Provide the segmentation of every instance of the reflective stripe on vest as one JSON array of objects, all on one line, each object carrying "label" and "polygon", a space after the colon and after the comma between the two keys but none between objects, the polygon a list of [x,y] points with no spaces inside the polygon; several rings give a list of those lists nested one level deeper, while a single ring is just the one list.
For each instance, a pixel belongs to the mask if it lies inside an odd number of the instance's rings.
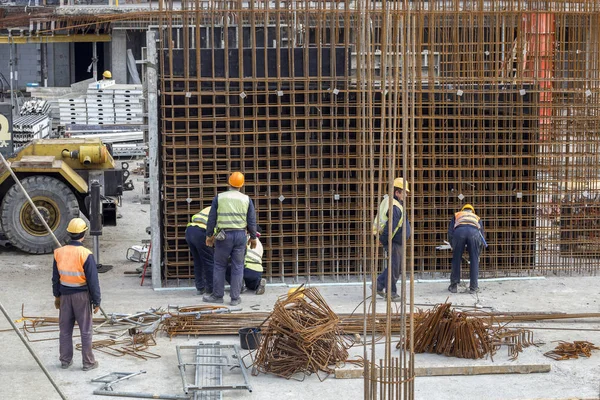
[{"label": "reflective stripe on vest", "polygon": [[263,248],[261,243],[257,237],[257,245],[255,249],[251,249],[248,245],[245,258],[245,268],[259,272],[263,272],[262,262]]},{"label": "reflective stripe on vest", "polygon": [[230,190],[218,195],[217,226],[218,229],[247,229],[247,216],[250,200],[248,196],[236,190]]},{"label": "reflective stripe on vest", "polygon": [[192,218],[191,222],[187,224],[187,227],[191,226],[195,226],[206,229],[208,218],[211,208],[210,206],[205,208],[200,212],[192,216]]},{"label": "reflective stripe on vest", "polygon": [[480,218],[475,214],[471,212],[468,212],[463,211],[455,213],[455,222],[454,226],[455,228],[459,226],[460,225],[469,225],[474,226],[480,229],[480,225],[479,222]]},{"label": "reflective stripe on vest", "polygon": [[[372,226],[372,231],[374,235],[380,235],[382,232],[388,220],[388,213],[387,213],[389,205],[389,196],[385,195],[379,206],[378,211]],[[393,238],[402,225],[404,218],[404,212],[403,207],[399,201],[394,198],[393,201],[394,206],[398,207],[401,212],[401,216],[400,220],[398,224],[395,228],[393,232],[392,237]]]},{"label": "reflective stripe on vest", "polygon": [[60,278],[60,282],[63,286],[76,287],[85,286],[87,283],[84,270],[84,265],[87,259],[92,252],[83,246],[79,246],[67,245],[54,251],[54,257],[56,261],[58,271]]}]

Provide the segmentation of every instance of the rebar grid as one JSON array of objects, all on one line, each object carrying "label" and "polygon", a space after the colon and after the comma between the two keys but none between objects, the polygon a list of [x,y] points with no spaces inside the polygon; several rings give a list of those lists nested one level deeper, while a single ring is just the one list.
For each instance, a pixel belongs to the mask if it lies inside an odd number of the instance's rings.
[{"label": "rebar grid", "polygon": [[[239,169],[246,174],[245,192],[254,200],[264,233],[266,275],[272,279],[297,278],[346,280],[378,265],[382,257],[368,237],[372,206],[385,191],[393,162],[397,175],[414,156],[414,176],[410,176],[415,269],[424,272],[449,272],[450,254],[433,250],[446,236],[448,218],[466,202],[473,204],[485,223],[489,247],[481,259],[481,276],[550,273],[594,273],[598,270],[600,209],[598,109],[599,25],[598,2],[503,1],[489,2],[410,2],[415,34],[414,67],[420,77],[412,81],[409,100],[414,106],[414,142],[409,139],[408,154],[403,152],[401,81],[403,63],[401,35],[408,11],[403,1],[384,10],[381,3],[366,1],[363,17],[357,8],[341,3],[303,1],[254,4],[184,0],[178,10],[169,2],[162,2],[159,20],[160,38],[163,211],[165,278],[187,278],[193,276],[191,259],[183,235],[188,218],[225,188],[228,173]],[[361,19],[366,17],[369,41],[360,55]]]}]

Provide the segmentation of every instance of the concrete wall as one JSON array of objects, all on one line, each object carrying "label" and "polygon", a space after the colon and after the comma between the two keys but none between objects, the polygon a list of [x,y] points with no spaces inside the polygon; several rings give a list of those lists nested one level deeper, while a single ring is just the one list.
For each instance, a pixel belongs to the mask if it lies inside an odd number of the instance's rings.
[{"label": "concrete wall", "polygon": [[[16,45],[16,62],[14,69],[19,72],[16,75],[17,79],[13,82],[18,90],[24,90],[27,83],[37,83],[43,86],[41,66],[41,44],[24,44],[22,45]],[[68,86],[71,84],[70,77],[70,55],[69,51],[70,45],[66,43],[47,44],[48,70],[48,86]],[[5,76],[7,80],[10,79],[10,50],[8,44],[0,44],[0,72]]]}]

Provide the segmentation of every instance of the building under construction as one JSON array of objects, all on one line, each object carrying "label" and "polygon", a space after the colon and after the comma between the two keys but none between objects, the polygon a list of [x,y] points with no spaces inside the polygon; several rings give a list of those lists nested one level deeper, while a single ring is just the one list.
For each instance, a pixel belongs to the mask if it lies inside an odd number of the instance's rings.
[{"label": "building under construction", "polygon": [[[71,36],[108,35],[125,30],[139,37],[146,30],[157,32],[159,110],[160,247],[165,280],[192,278],[193,268],[183,233],[191,215],[208,205],[215,194],[225,189],[228,173],[239,170],[247,176],[244,191],[253,199],[263,234],[266,274],[271,279],[350,281],[378,266],[383,255],[370,231],[377,205],[395,176],[406,176],[411,190],[407,206],[413,234],[407,259],[416,273],[450,272],[450,252],[435,249],[446,239],[448,219],[465,203],[473,204],[484,222],[489,247],[482,256],[482,276],[563,273],[597,273],[600,254],[600,179],[599,175],[600,115],[600,4],[596,1],[381,1],[331,2],[294,1],[274,2],[162,0],[153,7],[121,13],[28,16],[31,37]],[[20,23],[12,16],[3,25]]]}]

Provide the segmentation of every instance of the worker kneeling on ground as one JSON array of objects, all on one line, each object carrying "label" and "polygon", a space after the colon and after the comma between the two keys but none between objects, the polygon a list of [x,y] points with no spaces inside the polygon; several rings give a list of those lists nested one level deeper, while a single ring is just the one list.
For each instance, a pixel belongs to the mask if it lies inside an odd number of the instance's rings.
[{"label": "worker kneeling on ground", "polygon": [[[240,292],[247,290],[254,290],[256,295],[264,294],[266,287],[266,279],[262,278],[263,268],[262,263],[263,247],[259,239],[260,237],[260,227],[258,227],[257,232],[256,247],[252,249],[249,242],[246,251],[244,267],[243,280],[245,285]],[[226,272],[226,279],[228,283],[230,283],[231,277],[231,265],[228,265],[228,268]]]},{"label": "worker kneeling on ground", "polygon": [[[234,306],[241,303],[240,293],[243,284],[244,264],[247,242],[251,249],[255,249],[257,245],[256,217],[253,201],[246,195],[241,193],[240,190],[244,183],[244,175],[239,172],[233,172],[229,178],[229,190],[219,194],[213,198],[209,215],[206,232],[207,236],[206,245],[214,248],[213,293],[203,297],[203,301],[211,303],[223,303],[225,281],[228,259],[231,258],[230,305]],[[249,242],[246,235],[250,236]]]},{"label": "worker kneeling on ground", "polygon": [[96,262],[91,251],[82,245],[88,226],[82,218],[73,218],[66,229],[72,239],[69,244],[54,251],[52,285],[55,298],[55,306],[59,310],[59,358],[61,362],[61,368],[66,369],[72,365],[73,353],[73,344],[72,337],[75,321],[79,325],[81,337],[82,349],[83,371],[87,371],[98,367],[98,363],[95,359],[92,350],[92,306],[94,314],[98,312],[101,300],[101,295]]},{"label": "worker kneeling on ground", "polygon": [[191,222],[187,226],[185,233],[185,238],[190,250],[193,259],[195,283],[198,295],[206,294],[211,294],[213,290],[214,249],[206,245],[206,228],[211,207],[206,207],[200,212],[194,215]]},{"label": "worker kneeling on ground", "polygon": [[457,286],[460,281],[460,275],[462,256],[466,246],[469,254],[470,264],[470,293],[475,294],[478,290],[479,257],[484,246],[487,247],[484,236],[483,221],[476,215],[474,207],[470,204],[465,204],[460,211],[454,214],[449,224],[448,231],[448,241],[451,245],[453,250],[452,264],[449,291],[453,293],[457,293]]},{"label": "worker kneeling on ground", "polygon": [[[391,252],[388,248],[389,236],[389,222],[390,220],[388,210],[390,201],[386,195],[380,204],[377,215],[373,224],[373,233],[379,236],[379,240],[384,248],[391,256],[392,269],[391,274],[391,301],[399,301],[400,297],[397,292],[397,288],[396,284],[400,276],[401,264],[404,258],[403,253],[403,238],[402,231],[404,223],[406,223],[406,241],[410,236],[411,232],[409,220],[405,215],[404,202],[406,192],[410,192],[407,182],[402,178],[397,178],[394,180],[393,197],[392,229],[391,246]],[[387,286],[388,276],[388,269],[387,265],[377,279],[377,286],[376,293],[384,298]]]}]

